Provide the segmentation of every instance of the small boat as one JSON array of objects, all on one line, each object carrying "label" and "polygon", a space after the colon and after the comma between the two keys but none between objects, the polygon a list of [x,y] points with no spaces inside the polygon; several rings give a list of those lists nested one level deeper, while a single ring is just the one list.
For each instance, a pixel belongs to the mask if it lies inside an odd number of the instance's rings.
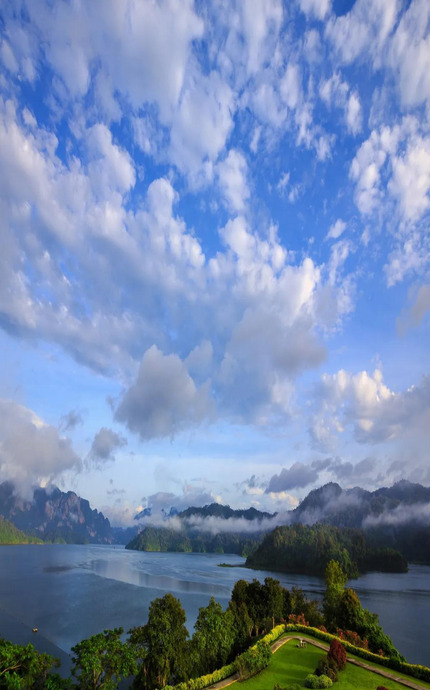
[{"label": "small boat", "polygon": [[32,629],[33,633],[37,633],[38,632],[38,628],[36,627]]}]

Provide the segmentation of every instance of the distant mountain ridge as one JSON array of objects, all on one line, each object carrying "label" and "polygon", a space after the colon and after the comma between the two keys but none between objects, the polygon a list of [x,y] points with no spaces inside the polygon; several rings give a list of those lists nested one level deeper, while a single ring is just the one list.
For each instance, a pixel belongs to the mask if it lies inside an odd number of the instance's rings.
[{"label": "distant mountain ridge", "polygon": [[55,487],[49,492],[43,488],[35,488],[32,502],[21,498],[15,493],[12,482],[3,482],[0,486],[0,515],[11,522],[17,528],[41,539],[52,541],[63,541],[73,543],[112,543],[113,539],[109,520],[99,511],[91,509],[89,502],[71,491],[64,493]]},{"label": "distant mountain ridge", "polygon": [[391,487],[383,487],[371,492],[357,487],[345,490],[336,483],[329,483],[317,489],[312,490],[303,500],[298,507],[289,513],[291,523],[313,524],[317,522],[322,522],[339,527],[345,527],[366,528],[371,523],[383,522],[396,515],[398,523],[402,522],[401,512],[404,508],[404,523],[416,522],[420,519],[419,509],[413,518],[411,511],[405,509],[412,506],[423,507],[422,519],[426,512],[425,508],[430,505],[430,489],[402,479]]},{"label": "distant mountain ridge", "polygon": [[256,520],[271,519],[277,514],[260,511],[253,507],[246,509],[233,510],[230,506],[216,503],[213,503],[202,507],[190,507],[178,513],[178,518],[185,519],[195,517],[199,517],[203,518],[212,517],[224,519],[244,519],[249,521]]},{"label": "distant mountain ridge", "polygon": [[[296,508],[279,514],[260,511],[253,507],[234,511],[230,506],[214,503],[201,507],[190,507],[180,512],[173,506],[162,514],[162,528],[150,524],[152,520],[159,525],[149,509],[145,509],[134,519],[146,521],[146,525],[136,524],[132,527],[112,527],[103,513],[91,508],[89,502],[71,491],[63,492],[55,487],[49,490],[36,488],[31,501],[20,498],[10,481],[0,484],[0,515],[26,533],[44,540],[77,543],[126,544],[150,526],[153,531],[139,541],[140,548],[174,550],[179,543],[181,549],[215,550],[220,551],[234,547],[234,552],[249,551],[250,542],[260,542],[264,534],[279,526],[300,523],[306,525],[321,523],[341,528],[364,528],[376,548],[381,544],[398,549],[410,560],[430,562],[430,488],[403,480],[390,487],[384,487],[371,492],[358,487],[345,490],[335,483],[330,483],[311,491]],[[179,540],[173,534],[171,518],[176,520],[176,532],[181,524],[184,532]],[[167,529],[169,533],[157,533],[157,529]]]}]

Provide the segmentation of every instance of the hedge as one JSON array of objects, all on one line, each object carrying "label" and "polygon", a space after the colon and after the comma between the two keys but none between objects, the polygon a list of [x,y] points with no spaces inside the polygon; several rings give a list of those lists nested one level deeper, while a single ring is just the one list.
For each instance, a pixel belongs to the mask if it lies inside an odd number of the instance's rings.
[{"label": "hedge", "polygon": [[425,666],[415,664],[411,664],[394,658],[384,657],[359,647],[353,645],[345,640],[342,640],[336,636],[313,627],[294,624],[287,624],[285,627],[285,632],[298,632],[305,633],[329,643],[334,639],[338,639],[347,651],[361,658],[402,673],[430,683],[430,669]]},{"label": "hedge", "polygon": [[[225,679],[234,674],[238,671],[237,664],[237,658],[231,663],[209,674],[180,683],[174,686],[165,686],[163,690],[201,690],[213,684]],[[285,631],[285,625],[281,624],[274,628],[259,641],[271,646]],[[250,647],[248,651],[256,648],[259,643]]]},{"label": "hedge", "polygon": [[174,686],[164,686],[163,690],[201,690],[215,683],[223,680],[234,674],[236,671],[236,666],[235,661],[209,674],[195,678],[190,679],[187,681],[182,682]]}]

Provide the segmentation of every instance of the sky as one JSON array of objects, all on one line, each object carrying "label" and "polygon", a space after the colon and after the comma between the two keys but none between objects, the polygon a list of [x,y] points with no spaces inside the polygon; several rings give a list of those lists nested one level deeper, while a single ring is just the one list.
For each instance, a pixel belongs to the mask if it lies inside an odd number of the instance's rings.
[{"label": "sky", "polygon": [[430,3],[426,0],[139,0],[3,0],[0,13],[0,480],[10,479],[25,498],[36,484],[76,491],[117,524],[131,524],[137,511],[148,506],[157,511],[219,501],[238,509],[251,506],[272,512],[291,508],[313,488],[330,481],[372,489],[404,478],[430,485],[430,211]]}]

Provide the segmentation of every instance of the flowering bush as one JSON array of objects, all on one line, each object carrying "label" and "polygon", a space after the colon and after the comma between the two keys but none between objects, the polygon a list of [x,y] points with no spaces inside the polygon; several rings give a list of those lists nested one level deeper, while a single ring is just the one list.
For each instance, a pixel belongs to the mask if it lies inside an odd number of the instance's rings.
[{"label": "flowering bush", "polygon": [[368,649],[368,643],[367,639],[363,639],[359,636],[357,632],[348,630],[342,630],[338,628],[336,634],[339,639],[344,640],[357,647],[364,649]]},{"label": "flowering bush", "polygon": [[341,670],[345,668],[347,661],[347,657],[345,648],[339,640],[335,638],[331,641],[329,650],[327,656],[328,662],[333,661],[339,670]]},{"label": "flowering bush", "polygon": [[310,622],[306,621],[305,617],[303,613],[300,614],[291,614],[288,616],[288,620],[290,624],[294,624],[301,625],[308,627]]}]

